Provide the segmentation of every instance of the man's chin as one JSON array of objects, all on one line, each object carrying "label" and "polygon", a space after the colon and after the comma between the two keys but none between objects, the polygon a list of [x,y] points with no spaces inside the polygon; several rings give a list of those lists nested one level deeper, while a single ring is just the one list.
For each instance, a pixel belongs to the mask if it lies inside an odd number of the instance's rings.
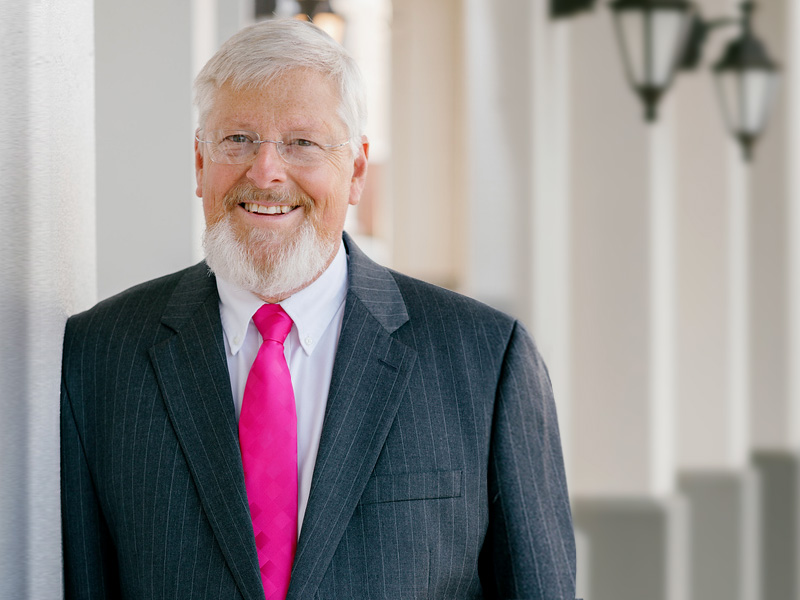
[{"label": "man's chin", "polygon": [[297,231],[283,232],[272,230],[250,229],[245,232],[235,230],[232,221],[217,223],[207,229],[203,242],[209,267],[220,277],[241,288],[250,291],[263,298],[282,299],[312,283],[330,263],[336,251],[336,240],[321,234],[307,221]]}]

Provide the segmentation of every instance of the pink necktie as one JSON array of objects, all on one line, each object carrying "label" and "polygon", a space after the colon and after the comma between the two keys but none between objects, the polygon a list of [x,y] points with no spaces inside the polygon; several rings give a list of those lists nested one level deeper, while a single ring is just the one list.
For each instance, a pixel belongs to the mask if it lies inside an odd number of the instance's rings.
[{"label": "pink necktie", "polygon": [[239,435],[247,494],[257,549],[262,582],[266,600],[283,600],[288,590],[297,537],[298,477],[297,454],[297,427],[295,403],[290,375],[284,354],[284,341],[292,326],[292,320],[278,304],[265,304],[253,315],[253,320],[262,337],[263,341],[246,381],[239,423]]}]

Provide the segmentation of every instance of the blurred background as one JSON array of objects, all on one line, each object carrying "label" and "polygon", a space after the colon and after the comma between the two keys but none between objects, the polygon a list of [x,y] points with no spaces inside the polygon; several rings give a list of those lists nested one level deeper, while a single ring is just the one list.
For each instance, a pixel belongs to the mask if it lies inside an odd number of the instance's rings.
[{"label": "blurred background", "polygon": [[61,337],[66,316],[137,283],[200,261],[201,203],[194,195],[192,79],[223,40],[254,20],[306,13],[336,34],[361,64],[369,85],[370,172],[363,202],[349,215],[347,228],[367,253],[388,266],[478,298],[519,317],[533,333],[549,367],[558,405],[578,542],[578,595],[588,600],[800,600],[800,369],[800,180],[794,164],[800,162],[800,9],[796,1],[672,0],[266,0],[92,0],[0,2],[0,338],[0,598],[60,598],[58,399]]}]

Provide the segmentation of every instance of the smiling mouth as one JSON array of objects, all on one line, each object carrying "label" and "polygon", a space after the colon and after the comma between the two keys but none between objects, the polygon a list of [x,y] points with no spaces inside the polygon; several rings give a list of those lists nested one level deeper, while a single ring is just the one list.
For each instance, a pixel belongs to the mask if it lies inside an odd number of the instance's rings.
[{"label": "smiling mouth", "polygon": [[298,207],[297,206],[277,205],[262,205],[254,203],[241,203],[240,206],[250,213],[271,215],[282,214],[286,214]]}]

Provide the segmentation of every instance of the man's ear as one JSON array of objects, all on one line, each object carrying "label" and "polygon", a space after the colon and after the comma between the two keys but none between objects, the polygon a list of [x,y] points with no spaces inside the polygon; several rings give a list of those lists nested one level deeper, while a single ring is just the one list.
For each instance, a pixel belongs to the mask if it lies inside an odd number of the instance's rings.
[{"label": "man's ear", "polygon": [[199,143],[195,137],[194,145],[195,153],[195,157],[196,189],[196,196],[202,199],[203,195],[202,183],[204,160],[202,152],[199,146]]},{"label": "man's ear", "polygon": [[351,205],[355,205],[359,202],[365,185],[368,166],[369,142],[366,136],[362,136],[360,145],[354,160],[354,169],[351,181],[351,185],[349,203]]}]

